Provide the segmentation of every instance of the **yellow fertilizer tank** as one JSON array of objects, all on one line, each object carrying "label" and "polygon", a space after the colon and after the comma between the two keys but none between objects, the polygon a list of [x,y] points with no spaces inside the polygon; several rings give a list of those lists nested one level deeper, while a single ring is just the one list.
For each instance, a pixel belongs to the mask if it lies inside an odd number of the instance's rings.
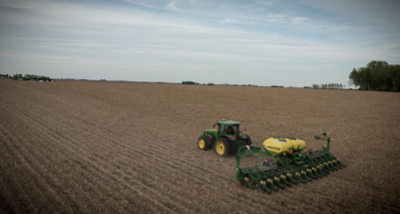
[{"label": "yellow fertilizer tank", "polygon": [[306,144],[303,140],[294,138],[293,138],[272,137],[267,139],[263,142],[264,148],[270,152],[277,154],[281,153],[286,152],[292,148],[294,150],[301,150],[305,148]]}]

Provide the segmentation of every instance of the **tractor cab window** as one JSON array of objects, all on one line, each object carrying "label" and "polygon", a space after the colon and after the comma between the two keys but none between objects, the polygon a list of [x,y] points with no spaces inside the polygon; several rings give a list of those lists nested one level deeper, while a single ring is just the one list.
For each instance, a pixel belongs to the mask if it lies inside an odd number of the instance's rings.
[{"label": "tractor cab window", "polygon": [[220,133],[222,134],[226,134],[227,130],[225,125],[220,125],[219,128]]},{"label": "tractor cab window", "polygon": [[236,135],[239,134],[239,126],[237,125],[231,125],[233,126],[229,126],[232,128],[231,133],[232,135]]},{"label": "tractor cab window", "polygon": [[239,132],[239,126],[237,125],[221,125],[221,134],[237,135]]}]

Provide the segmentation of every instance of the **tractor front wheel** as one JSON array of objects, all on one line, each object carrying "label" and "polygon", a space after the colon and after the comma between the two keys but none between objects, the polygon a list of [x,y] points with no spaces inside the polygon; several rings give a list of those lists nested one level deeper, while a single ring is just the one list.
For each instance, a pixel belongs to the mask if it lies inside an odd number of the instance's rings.
[{"label": "tractor front wheel", "polygon": [[199,149],[204,150],[210,149],[208,147],[208,140],[205,136],[201,136],[200,138],[199,136],[198,142],[197,144]]},{"label": "tractor front wheel", "polygon": [[218,138],[215,143],[214,146],[214,150],[216,154],[223,157],[227,157],[231,155],[231,148],[232,146],[230,141],[226,138]]}]

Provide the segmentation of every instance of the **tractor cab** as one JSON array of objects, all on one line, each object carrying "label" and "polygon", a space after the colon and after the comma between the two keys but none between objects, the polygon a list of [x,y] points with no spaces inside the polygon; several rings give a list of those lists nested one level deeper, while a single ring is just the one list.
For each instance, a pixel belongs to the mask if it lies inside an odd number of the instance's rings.
[{"label": "tractor cab", "polygon": [[221,120],[223,121],[219,121],[213,125],[215,129],[217,126],[218,136],[218,137],[222,135],[229,135],[229,137],[238,137],[239,134],[240,136],[240,130],[239,128],[240,122],[234,121],[229,121]]}]

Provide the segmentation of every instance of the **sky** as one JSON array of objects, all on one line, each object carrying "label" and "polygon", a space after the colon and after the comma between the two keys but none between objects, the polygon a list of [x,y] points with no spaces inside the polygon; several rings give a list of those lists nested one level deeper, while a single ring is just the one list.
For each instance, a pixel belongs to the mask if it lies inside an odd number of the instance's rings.
[{"label": "sky", "polygon": [[353,68],[364,67],[370,60],[383,60],[391,64],[400,64],[400,0],[284,0],[280,1],[266,0],[115,0],[0,0],[0,74],[31,74],[44,75],[53,78],[98,79],[135,81],[166,82],[194,81],[199,83],[277,85],[300,87],[324,83],[335,83],[348,84],[348,77]]}]

